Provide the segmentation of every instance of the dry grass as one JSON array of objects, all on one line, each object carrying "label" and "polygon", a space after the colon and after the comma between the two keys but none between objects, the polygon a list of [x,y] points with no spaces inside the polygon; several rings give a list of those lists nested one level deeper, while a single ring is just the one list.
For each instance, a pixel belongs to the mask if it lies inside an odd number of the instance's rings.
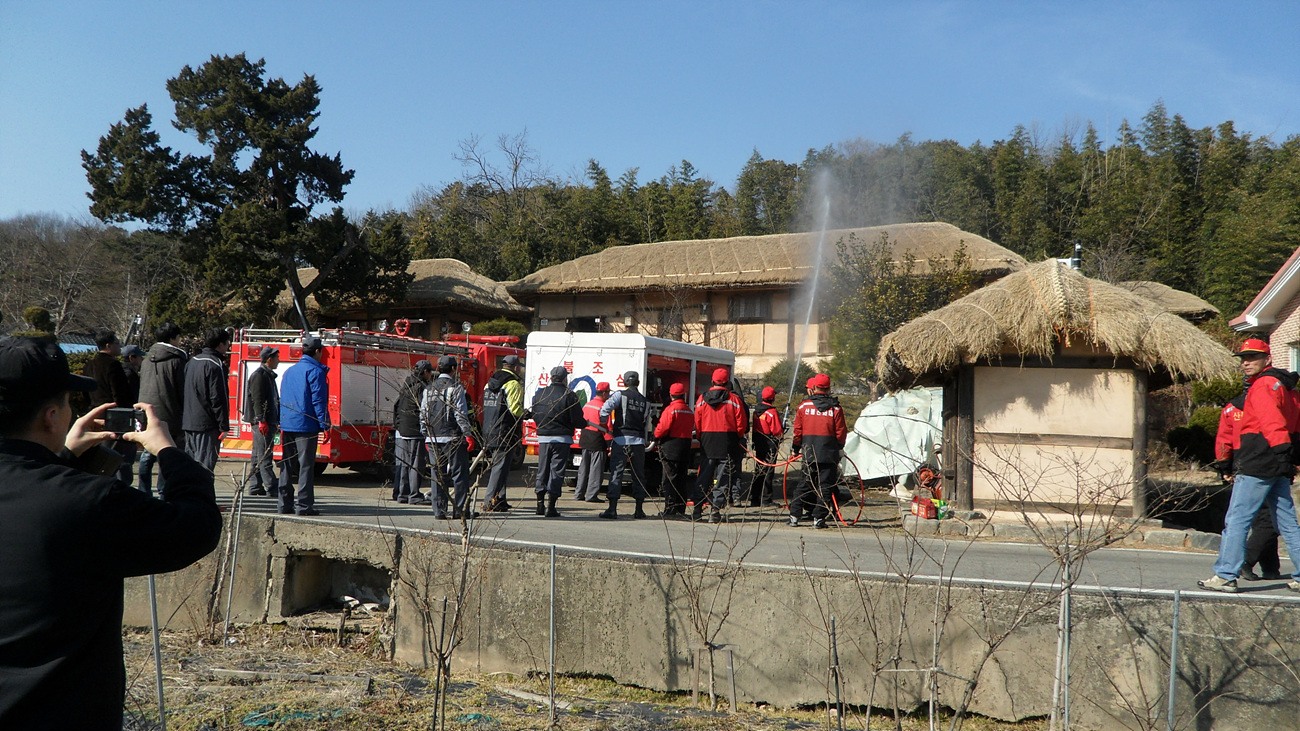
[{"label": "dry grass", "polygon": [[[719,239],[663,242],[610,247],[600,252],[540,270],[507,286],[511,294],[527,296],[552,293],[649,291],[666,287],[751,287],[800,284],[812,277],[820,231],[759,236],[742,236]],[[911,223],[863,228],[826,231],[827,246],[852,235],[866,244],[874,244],[885,233],[898,261],[908,252],[915,257],[917,275],[928,274],[930,261],[947,260],[963,243],[972,271],[982,276],[994,276],[1022,269],[1026,262],[1018,255],[986,239],[944,223]]]},{"label": "dry grass", "polygon": [[[351,731],[429,729],[435,711],[431,674],[385,661],[380,637],[382,618],[353,622],[346,643],[339,648],[335,632],[324,627],[337,627],[337,616],[301,617],[297,627],[257,625],[237,629],[226,647],[198,640],[193,633],[169,632],[162,634],[169,729],[219,731],[263,727],[278,729],[347,729]],[[570,706],[558,713],[560,728],[572,731],[640,731],[644,729],[747,729],[753,731],[829,728],[826,709],[783,709],[744,703],[736,716],[693,708],[689,694],[660,692],[619,685],[602,678],[558,677],[557,698]],[[527,696],[545,698],[548,679],[538,676],[456,674],[448,690],[448,729],[544,729],[549,725],[545,703]],[[149,632],[127,629],[124,634],[129,687],[127,704],[129,729],[151,729],[157,726]],[[1038,731],[1047,727],[1041,719],[1012,725],[975,717],[964,726],[973,731]],[[902,728],[911,731],[929,728],[924,714],[902,718]],[[230,670],[258,671],[258,679],[230,679]],[[875,713],[873,728],[895,728],[893,721]],[[846,715],[845,728],[861,728],[860,714]],[[286,679],[288,674],[314,674],[317,682]]]},{"label": "dry grass", "polygon": [[938,375],[962,363],[1004,358],[1013,366],[1015,357],[1053,357],[1059,346],[1089,346],[1101,355],[1129,358],[1145,370],[1164,370],[1176,377],[1209,380],[1234,376],[1238,363],[1226,349],[1187,321],[1166,311],[1155,302],[1116,286],[1088,278],[1055,260],[1048,260],[1003,278],[944,307],[917,318],[882,339],[877,360],[878,375],[890,389],[910,387],[922,377]]}]

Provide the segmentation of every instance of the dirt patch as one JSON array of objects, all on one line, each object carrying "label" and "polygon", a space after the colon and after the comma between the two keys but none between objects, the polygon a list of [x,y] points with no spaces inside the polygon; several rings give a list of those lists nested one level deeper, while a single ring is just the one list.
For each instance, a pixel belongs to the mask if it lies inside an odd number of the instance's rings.
[{"label": "dirt patch", "polygon": [[[256,625],[234,629],[227,643],[189,633],[162,633],[163,671],[169,729],[216,731],[256,728],[287,729],[347,729],[351,731],[391,731],[429,729],[436,716],[431,673],[389,663],[384,615],[347,620],[340,645],[339,616],[320,612],[295,619],[294,626]],[[763,731],[835,728],[825,708],[779,709],[764,705],[742,704],[737,714],[727,714],[724,700],[718,711],[707,710],[707,697],[695,708],[688,693],[662,693],[620,685],[601,678],[557,677],[558,727],[581,731],[640,731],[652,729],[741,729]],[[547,677],[457,674],[449,685],[446,728],[493,730],[548,728]],[[158,728],[150,632],[146,630],[124,630],[128,687],[126,728],[134,731]],[[1041,719],[1013,725],[974,717],[962,727],[971,731],[1038,731],[1048,726]],[[902,718],[902,728],[911,731],[929,728],[928,718],[921,714]],[[863,729],[863,708],[845,712],[845,728]],[[896,728],[891,713],[874,711],[872,728]]]}]

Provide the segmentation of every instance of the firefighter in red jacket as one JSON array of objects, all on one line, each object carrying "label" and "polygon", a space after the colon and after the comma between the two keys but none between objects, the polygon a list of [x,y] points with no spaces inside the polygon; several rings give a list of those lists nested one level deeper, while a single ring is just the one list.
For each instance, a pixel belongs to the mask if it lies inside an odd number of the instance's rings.
[{"label": "firefighter in red jacket", "polygon": [[1238,354],[1243,375],[1249,384],[1236,437],[1238,447],[1233,455],[1234,483],[1213,577],[1197,582],[1202,588],[1225,592],[1236,592],[1238,575],[1244,565],[1248,530],[1261,505],[1268,509],[1279,532],[1287,544],[1294,566],[1288,589],[1300,592],[1300,532],[1290,488],[1295,472],[1292,436],[1300,431],[1300,395],[1295,390],[1298,374],[1271,367],[1270,346],[1261,340],[1251,339],[1245,342]]},{"label": "firefighter in red jacket", "polygon": [[783,439],[785,426],[773,403],[776,393],[773,387],[765,387],[761,393],[761,399],[753,414],[752,429],[752,442],[756,464],[749,491],[750,506],[769,506],[777,501],[774,494],[775,470],[763,463],[774,464],[780,444]]},{"label": "firefighter in red jacket", "polygon": [[[1251,581],[1265,580],[1278,580],[1284,578],[1280,571],[1280,560],[1278,552],[1278,534],[1270,511],[1266,505],[1258,511],[1250,528],[1243,567],[1239,573],[1240,578]],[[1216,466],[1225,481],[1232,481],[1234,454],[1240,446],[1239,427],[1244,414],[1243,410],[1246,394],[1242,393],[1223,407],[1221,413],[1215,441]],[[1257,575],[1254,570],[1257,564],[1260,570]]]},{"label": "firefighter in red jacket", "polygon": [[844,413],[837,400],[829,394],[831,382],[827,374],[819,374],[810,380],[809,398],[803,401],[796,411],[793,430],[793,450],[802,453],[805,481],[799,492],[790,504],[790,525],[797,527],[805,502],[812,502],[813,528],[827,528],[826,520],[838,474],[841,451],[847,439],[847,428]]},{"label": "firefighter in red jacket", "polygon": [[686,388],[684,383],[673,383],[669,391],[671,401],[663,410],[653,433],[659,445],[658,452],[662,467],[661,493],[666,501],[661,517],[673,519],[685,516],[686,498],[686,478],[692,454],[692,439],[694,427],[694,413],[685,400]]},{"label": "firefighter in red jacket", "polygon": [[735,457],[748,427],[748,412],[740,396],[732,392],[727,385],[730,374],[726,368],[717,368],[712,375],[712,387],[699,397],[695,406],[694,423],[702,454],[700,477],[695,486],[693,520],[702,517],[703,485],[712,484],[710,523],[720,523],[725,520],[722,510],[727,506],[729,497],[736,492],[740,475],[739,462]]},{"label": "firefighter in red jacket", "polygon": [[611,430],[612,420],[608,419],[602,424],[599,414],[610,393],[610,383],[602,381],[596,385],[595,395],[583,407],[583,415],[588,424],[580,432],[579,443],[582,453],[576,481],[575,499],[596,503],[605,502],[599,496],[602,480],[605,473],[610,444],[613,438]]}]

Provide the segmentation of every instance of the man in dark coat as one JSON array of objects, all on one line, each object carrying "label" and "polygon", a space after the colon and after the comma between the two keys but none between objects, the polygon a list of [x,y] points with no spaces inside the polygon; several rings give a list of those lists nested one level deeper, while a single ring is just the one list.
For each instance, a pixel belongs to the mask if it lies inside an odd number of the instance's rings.
[{"label": "man in dark coat", "polygon": [[225,355],[229,351],[231,336],[227,330],[215,328],[206,332],[203,350],[186,365],[183,425],[187,453],[207,469],[214,470],[217,461],[222,434],[229,431],[229,405]]},{"label": "man in dark coat", "polygon": [[246,388],[243,409],[244,421],[254,427],[252,448],[250,457],[251,483],[249,494],[259,496],[278,495],[278,483],[273,464],[275,436],[279,434],[279,396],[276,382],[278,375],[276,371],[280,363],[279,350],[276,346],[263,346],[260,355],[261,366],[250,375]]},{"label": "man in dark coat", "polygon": [[531,415],[536,425],[539,455],[535,488],[537,502],[536,513],[548,517],[561,517],[555,506],[561,493],[564,475],[570,455],[574,431],[586,426],[578,396],[567,387],[568,371],[564,366],[556,366],[549,372],[549,384],[537,390],[532,400]]},{"label": "man in dark coat", "polygon": [[519,374],[523,367],[518,356],[512,354],[504,357],[499,370],[495,372],[486,385],[483,396],[483,425],[484,447],[490,455],[491,463],[484,500],[484,512],[508,512],[512,507],[506,500],[506,490],[513,452],[522,440],[521,426],[523,414],[522,385]]},{"label": "man in dark coat", "polygon": [[611,458],[611,475],[608,490],[608,507],[599,516],[608,519],[617,519],[617,504],[620,497],[625,473],[630,473],[631,491],[635,501],[634,518],[639,519],[647,517],[642,505],[649,495],[645,487],[645,439],[650,426],[650,412],[648,399],[638,390],[640,375],[635,371],[628,371],[622,376],[624,388],[610,396],[600,409],[601,422],[613,418],[613,444]]},{"label": "man in dark coat", "polygon": [[[150,349],[141,371],[140,401],[152,405],[158,418],[167,424],[172,441],[179,446],[184,444],[184,433],[182,427],[185,375],[188,354],[180,347],[180,330],[174,323],[165,322],[156,329],[155,334],[157,341]],[[140,480],[139,489],[147,494],[152,494],[152,471],[158,457],[146,450],[141,453],[138,470]],[[165,481],[160,472],[157,486],[160,498],[165,488]]]},{"label": "man in dark coat", "polygon": [[94,380],[97,386],[89,395],[89,407],[94,408],[106,403],[111,403],[120,407],[129,408],[135,403],[130,394],[126,374],[122,364],[118,358],[121,352],[121,345],[113,330],[105,328],[95,329],[94,337],[98,351],[82,369],[82,374]]},{"label": "man in dark coat", "polygon": [[424,392],[433,376],[434,370],[430,361],[423,359],[418,361],[398,390],[398,396],[394,409],[395,426],[394,437],[395,468],[394,473],[393,499],[402,504],[428,505],[431,501],[420,492],[421,478],[427,467],[427,452],[424,448],[420,425],[420,407],[423,401]]},{"label": "man in dark coat", "polygon": [[452,520],[477,517],[468,501],[470,481],[470,468],[469,455],[476,447],[466,391],[458,378],[458,363],[452,355],[442,355],[437,364],[438,375],[425,391],[420,413],[422,429],[428,449],[435,487],[432,500],[436,517],[445,519],[448,494],[453,497]]},{"label": "man in dark coat", "polygon": [[122,730],[125,690],[122,639],[124,577],[176,571],[209,554],[218,542],[222,524],[214,493],[212,476],[173,445],[164,420],[146,403],[147,429],[126,436],[155,455],[168,485],[164,501],[151,498],[109,476],[84,472],[94,448],[117,435],[98,431],[94,420],[104,418],[107,403],[74,422],[68,395],[71,390],[90,391],[95,382],[69,374],[66,358],[54,344],[25,337],[0,340],[0,506],[0,641],[0,730],[25,731],[41,729]]}]

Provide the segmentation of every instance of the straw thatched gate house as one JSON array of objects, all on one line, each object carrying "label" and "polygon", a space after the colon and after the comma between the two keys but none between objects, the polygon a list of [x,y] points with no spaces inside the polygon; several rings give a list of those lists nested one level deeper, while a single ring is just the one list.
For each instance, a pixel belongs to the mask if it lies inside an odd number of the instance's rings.
[{"label": "straw thatched gate house", "polygon": [[[834,304],[822,299],[804,328],[808,311],[806,290],[816,269],[819,232],[621,245],[541,270],[506,286],[513,297],[534,307],[533,329],[550,331],[632,332],[730,349],[736,353],[736,371],[743,375],[760,375],[782,359],[792,357],[803,341],[801,357],[811,362],[831,356],[820,307]],[[1022,257],[988,240],[945,223],[915,223],[828,231],[825,236],[825,260],[835,256],[835,243],[852,235],[867,245],[876,245],[884,233],[897,262],[909,252],[916,260],[915,274],[926,275],[930,259],[947,260],[964,244],[969,264],[981,284],[1025,267]]]},{"label": "straw thatched gate house", "polygon": [[[449,333],[459,335],[463,321],[472,323],[502,317],[527,324],[531,319],[532,311],[512,298],[501,283],[476,273],[466,263],[453,259],[422,259],[411,261],[406,270],[414,277],[402,302],[394,305],[321,311],[314,297],[308,298],[308,309],[313,310],[314,322],[325,327],[345,326],[378,331],[385,320],[389,329],[400,318],[410,322],[408,335],[428,339],[438,339]],[[299,269],[300,281],[311,281],[317,271],[313,268]],[[289,302],[287,291],[281,296],[285,303]]]},{"label": "straw thatched gate house", "polygon": [[1146,406],[1148,389],[1162,387],[1174,379],[1230,377],[1238,371],[1234,356],[1192,324],[1128,290],[1088,278],[1053,259],[1033,265],[906,324],[881,340],[877,372],[890,390],[937,382],[944,386],[944,493],[962,510],[975,504],[1050,505],[1104,509],[1130,507],[1135,515],[1146,515]]}]

